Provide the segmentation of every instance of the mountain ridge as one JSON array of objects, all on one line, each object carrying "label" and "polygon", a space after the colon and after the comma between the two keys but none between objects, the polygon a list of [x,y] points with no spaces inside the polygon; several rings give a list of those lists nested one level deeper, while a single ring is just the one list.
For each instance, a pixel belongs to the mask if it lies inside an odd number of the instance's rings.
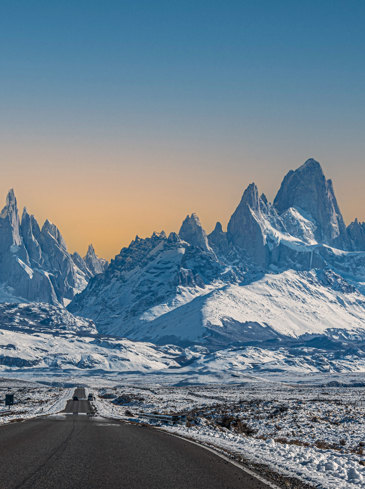
[{"label": "mountain ridge", "polygon": [[[345,332],[351,325],[359,301],[365,325],[365,308],[362,298],[365,281],[365,254],[361,248],[361,232],[356,232],[355,224],[346,228],[330,180],[326,179],[319,163],[311,158],[296,170],[292,170],[285,176],[274,203],[270,203],[253,182],[244,192],[242,198],[228,223],[227,232],[219,222],[208,236],[204,230],[196,214],[188,215],[181,226],[179,235],[162,233],[148,238],[135,240],[112,260],[107,270],[93,279],[81,294],[76,295],[69,307],[71,312],[93,319],[102,333],[128,337],[134,340],[147,340],[161,344],[174,343],[182,345],[194,343],[215,345],[236,342],[245,343],[255,330],[258,340],[262,334],[265,339],[272,326],[250,302],[252,286],[266,276],[277,275],[282,280],[283,292],[281,302],[288,310],[297,308],[295,301],[285,301],[285,289],[295,294],[295,288],[286,287],[286,274],[292,269],[292,279],[299,287],[310,290],[305,317],[315,319],[315,312],[310,304],[317,301],[314,290],[309,284],[314,282],[319,291],[324,287],[323,300],[327,297],[334,304],[347,304],[349,314],[343,318]],[[233,302],[252,309],[252,319],[240,320],[234,317],[218,297],[227,295],[231,287],[237,287],[237,293]],[[203,319],[207,303],[212,310],[226,309],[223,328],[219,313]],[[302,334],[313,334],[313,328],[309,326]],[[337,329],[341,329],[335,317],[330,315]],[[338,287],[341,282],[344,296],[340,297]],[[357,295],[353,303],[350,299],[351,293]],[[279,322],[273,329],[280,332]],[[316,275],[310,276],[313,270],[319,271]],[[299,180],[302,175],[305,186]],[[352,230],[352,241],[348,230]],[[328,331],[331,325],[326,321]],[[337,248],[340,243],[344,249]]]},{"label": "mountain ridge", "polygon": [[41,228],[35,218],[25,209],[20,220],[14,192],[9,192],[6,205],[0,215],[0,303],[0,317],[0,369],[41,369],[73,369],[100,372],[146,372],[150,370],[171,375],[170,368],[192,378],[217,378],[235,382],[241,371],[266,372],[365,372],[365,224],[356,220],[346,227],[336,199],[332,182],[326,178],[319,163],[311,158],[296,170],[291,170],[285,177],[272,204],[253,182],[245,190],[224,231],[220,222],[208,235],[194,212],[185,218],[178,233],[154,233],[145,239],[138,236],[108,263],[97,257],[92,244],[84,257],[77,253],[70,254],[58,228],[47,220]]}]

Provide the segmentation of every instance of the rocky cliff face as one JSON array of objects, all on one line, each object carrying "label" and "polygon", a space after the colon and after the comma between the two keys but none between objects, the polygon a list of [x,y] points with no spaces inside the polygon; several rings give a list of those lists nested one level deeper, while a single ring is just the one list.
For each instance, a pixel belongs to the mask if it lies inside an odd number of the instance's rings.
[{"label": "rocky cliff face", "polygon": [[43,259],[41,246],[39,244],[41,232],[38,223],[33,215],[29,215],[25,207],[22,214],[21,227],[21,234],[23,241],[28,253],[29,259],[34,265],[42,266]]},{"label": "rocky cliff face", "polygon": [[355,221],[350,224],[347,229],[348,236],[350,243],[351,249],[355,251],[365,251],[365,222],[360,222],[356,218]]},{"label": "rocky cliff face", "polygon": [[208,240],[206,233],[202,227],[199,218],[194,212],[193,214],[187,216],[183,222],[180,229],[179,234],[180,238],[193,246],[197,247],[205,251],[210,251]]},{"label": "rocky cliff face", "polygon": [[264,270],[270,265],[272,252],[285,239],[290,240],[291,238],[286,227],[286,223],[278,214],[276,210],[263,193],[260,197],[256,184],[253,183],[246,189],[240,202],[237,208],[233,214],[228,224],[227,233],[227,238],[231,250],[233,248],[251,261],[251,267]]},{"label": "rocky cliff face", "polygon": [[227,233],[223,231],[222,224],[218,221],[213,231],[208,235],[208,241],[210,246],[213,250],[218,256],[224,256],[228,253],[229,247],[227,236]]},{"label": "rocky cliff face", "polygon": [[285,176],[278,193],[273,203],[280,215],[291,208],[295,208],[303,217],[313,222],[316,227],[315,232],[315,236],[318,242],[342,248],[346,248],[348,244],[346,228],[334,193],[332,181],[325,178],[320,164],[313,159],[309,159],[300,167],[295,171],[291,171]]},{"label": "rocky cliff face", "polygon": [[108,264],[107,260],[100,258],[96,255],[95,250],[92,244],[90,244],[88,248],[87,252],[83,260],[87,267],[90,271],[92,276],[96,275],[103,272],[107,268]]},{"label": "rocky cliff face", "polygon": [[244,251],[251,260],[256,264],[264,268],[267,264],[268,259],[267,252],[265,245],[265,236],[263,226],[262,210],[261,208],[263,203],[260,198],[256,185],[253,182],[245,191],[241,200],[237,208],[233,214],[228,224],[227,233],[228,242],[237,248]]},{"label": "rocky cliff face", "polygon": [[[6,293],[5,296],[25,297],[31,300],[41,300],[52,303],[57,302],[57,297],[49,277],[37,268],[32,269],[29,254],[23,241],[16,199],[13,190],[10,190],[6,199],[6,204],[0,215],[0,282]],[[30,250],[31,254],[36,254],[36,250],[31,247]],[[26,232],[26,239],[30,241],[32,240]],[[24,224],[24,229],[26,230],[27,223],[25,219]]]}]

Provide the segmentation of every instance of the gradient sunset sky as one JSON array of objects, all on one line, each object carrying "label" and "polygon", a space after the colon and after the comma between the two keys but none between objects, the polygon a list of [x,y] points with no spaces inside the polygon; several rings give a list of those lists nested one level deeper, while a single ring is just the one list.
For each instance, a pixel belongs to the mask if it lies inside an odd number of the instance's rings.
[{"label": "gradient sunset sky", "polygon": [[272,200],[285,173],[312,157],[321,162],[327,176],[333,179],[338,200],[347,223],[356,216],[365,220],[365,109],[365,4],[362,0],[218,1],[153,1],[1,0],[0,5],[0,199],[4,200],[9,187],[14,187],[20,206],[24,205],[42,222],[47,217],[59,226],[71,251],[84,252],[91,241],[100,255],[110,258],[135,237],[150,235],[154,230],[177,231],[187,213],[196,212],[209,233],[218,219],[225,226],[241,197],[244,188],[253,180]]}]

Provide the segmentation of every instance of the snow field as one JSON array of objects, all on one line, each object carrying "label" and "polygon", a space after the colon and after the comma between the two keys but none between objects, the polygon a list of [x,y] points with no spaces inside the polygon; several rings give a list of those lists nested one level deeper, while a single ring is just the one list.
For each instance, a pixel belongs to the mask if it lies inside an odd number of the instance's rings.
[{"label": "snow field", "polygon": [[[59,413],[64,410],[67,400],[72,398],[73,388],[51,388],[39,385],[31,384],[25,384],[20,382],[2,381],[0,384],[0,426],[10,422],[28,419],[41,416]],[[5,394],[14,394],[14,405],[9,407],[4,406]]]},{"label": "snow field", "polygon": [[252,382],[245,385],[171,387],[159,385],[137,387],[129,385],[100,389],[96,405],[99,415],[128,420],[133,416],[136,421],[149,422],[148,413],[187,415],[187,421],[173,426],[161,425],[166,430],[233,454],[238,458],[247,459],[254,463],[267,465],[275,471],[301,480],[316,487],[324,489],[351,489],[365,487],[365,399],[365,389],[360,387],[343,388],[332,387],[294,386],[267,382]]}]

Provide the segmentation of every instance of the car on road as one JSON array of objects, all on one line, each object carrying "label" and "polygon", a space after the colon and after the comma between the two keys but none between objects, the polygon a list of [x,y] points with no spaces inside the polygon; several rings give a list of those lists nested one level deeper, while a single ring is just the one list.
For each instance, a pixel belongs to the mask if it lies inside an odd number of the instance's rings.
[{"label": "car on road", "polygon": [[92,393],[89,393],[88,396],[88,401],[93,401],[94,399],[94,397]]}]

